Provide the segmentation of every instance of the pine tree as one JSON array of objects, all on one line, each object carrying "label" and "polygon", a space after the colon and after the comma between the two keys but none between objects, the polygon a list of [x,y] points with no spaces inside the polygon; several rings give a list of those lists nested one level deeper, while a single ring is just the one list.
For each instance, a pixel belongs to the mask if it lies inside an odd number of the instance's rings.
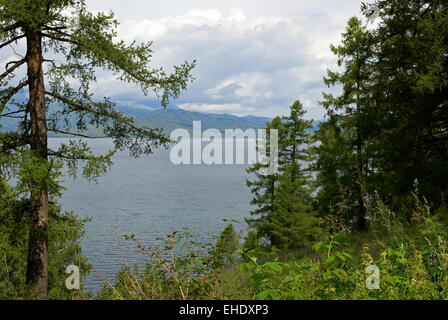
[{"label": "pine tree", "polygon": [[381,174],[376,183],[379,193],[390,202],[395,198],[406,196],[412,190],[415,179],[419,180],[419,191],[435,209],[443,202],[443,191],[448,189],[448,113],[448,32],[448,2],[443,0],[425,1],[379,0],[374,3],[379,9],[378,28],[374,29],[375,41],[373,46],[377,52],[372,75],[372,98],[375,102],[375,109],[371,111],[372,117],[371,128],[374,132],[374,140],[378,154],[375,165]]},{"label": "pine tree", "polygon": [[[271,246],[281,249],[291,249],[303,247],[312,238],[317,222],[313,214],[312,200],[313,184],[311,179],[309,163],[313,160],[309,147],[313,140],[308,130],[312,128],[312,121],[302,120],[305,112],[301,103],[297,100],[291,107],[291,114],[287,117],[275,118],[270,127],[276,127],[279,131],[278,169],[279,173],[275,176],[259,176],[255,183],[249,183],[249,186],[257,186],[251,190],[256,195],[252,204],[257,205],[256,209],[250,213],[261,217],[249,221],[249,226],[255,229],[260,237],[265,238]],[[253,172],[258,167],[254,166],[248,172]]]},{"label": "pine tree", "polygon": [[[252,181],[248,179],[246,181],[247,185],[251,190],[254,196],[250,204],[255,207],[250,213],[251,216],[255,216],[258,218],[246,218],[246,223],[253,229],[257,230],[257,237],[262,238],[262,237],[266,238],[270,232],[265,227],[272,215],[274,210],[275,196],[275,190],[279,177],[278,173],[266,175],[265,171],[268,165],[260,161],[247,169],[246,172],[256,177]],[[270,158],[270,146],[271,130],[278,130],[280,135],[282,125],[282,121],[280,117],[276,117],[270,122],[266,123],[266,140],[264,145],[258,145],[257,148],[263,148],[267,158]]]},{"label": "pine tree", "polygon": [[[139,86],[145,94],[154,91],[162,100],[162,105],[166,106],[171,97],[175,98],[191,79],[190,72],[194,65],[188,63],[176,68],[174,74],[168,75],[161,69],[149,67],[152,54],[151,42],[140,44],[134,42],[130,44],[116,39],[118,23],[112,13],[89,13],[83,0],[0,0],[0,49],[6,50],[15,45],[19,59],[6,63],[6,71],[0,74],[0,118],[12,117],[21,121],[19,131],[0,134],[0,152],[9,154],[8,170],[15,172],[21,192],[30,194],[30,213],[32,224],[30,231],[26,279],[29,286],[34,288],[37,297],[46,298],[48,279],[48,220],[49,196],[60,194],[61,189],[57,182],[58,170],[64,160],[74,173],[78,160],[86,161],[84,176],[92,178],[105,172],[111,163],[112,152],[105,156],[95,157],[85,142],[72,142],[61,146],[59,150],[49,150],[47,140],[49,132],[74,135],[70,130],[75,124],[80,133],[89,126],[101,129],[107,137],[113,138],[116,148],[122,150],[128,148],[133,156],[152,152],[153,148],[169,141],[159,130],[135,127],[133,119],[116,111],[114,103],[107,98],[102,101],[95,100],[90,85],[96,81],[96,72],[100,69],[110,71],[117,79]],[[22,42],[26,44],[25,52],[20,54]],[[29,96],[19,95],[26,87]],[[25,72],[17,72],[23,68]]]},{"label": "pine tree", "polygon": [[[338,62],[343,71],[339,73],[329,71],[326,83],[331,86],[336,85],[343,87],[342,94],[336,97],[325,93],[323,104],[327,109],[330,120],[320,128],[319,137],[322,143],[318,149],[319,159],[317,163],[318,178],[320,186],[319,197],[321,211],[331,212],[333,206],[346,207],[347,219],[357,216],[359,230],[364,228],[363,216],[365,211],[362,196],[376,191],[395,210],[399,210],[404,198],[414,189],[414,181],[419,181],[419,194],[427,199],[432,207],[436,208],[447,199],[444,192],[448,189],[448,170],[446,166],[448,151],[448,66],[447,62],[448,42],[448,33],[439,31],[448,28],[448,6],[446,1],[425,1],[379,0],[374,3],[378,27],[367,29],[358,18],[351,18],[341,44],[337,47],[332,46],[332,50],[338,57]],[[371,12],[369,5],[362,5],[364,16],[369,16]]]},{"label": "pine tree", "polygon": [[[338,133],[347,147],[347,151],[342,148],[333,148],[343,153],[338,156],[344,159],[344,163],[340,163],[339,173],[350,176],[346,179],[339,179],[327,182],[333,184],[346,180],[342,187],[348,189],[353,198],[352,202],[357,206],[355,217],[358,223],[358,229],[362,231],[365,227],[365,219],[366,211],[363,199],[365,193],[366,177],[368,173],[368,161],[366,153],[366,143],[369,123],[366,115],[371,107],[371,102],[369,90],[371,71],[371,60],[373,56],[372,45],[373,37],[359,19],[355,17],[349,20],[346,31],[342,36],[342,40],[339,46],[331,46],[331,50],[338,58],[338,65],[344,68],[343,73],[328,71],[328,77],[323,80],[329,86],[342,86],[342,94],[336,97],[332,94],[324,94],[324,100],[322,104],[326,109],[330,119],[329,123],[340,128],[333,128],[334,133]],[[327,174],[324,170],[320,172],[321,176]],[[326,185],[322,188],[334,188]],[[322,148],[329,147],[323,144]],[[330,176],[335,174],[331,171]]]}]

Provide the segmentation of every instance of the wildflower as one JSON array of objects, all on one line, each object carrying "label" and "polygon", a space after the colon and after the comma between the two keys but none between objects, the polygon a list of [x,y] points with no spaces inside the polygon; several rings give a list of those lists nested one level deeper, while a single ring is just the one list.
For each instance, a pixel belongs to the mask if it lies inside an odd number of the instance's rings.
[{"label": "wildflower", "polygon": [[435,252],[431,252],[430,254],[430,258],[436,262],[437,258],[437,253]]},{"label": "wildflower", "polygon": [[416,192],[418,192],[419,182],[418,178],[416,178],[413,183],[414,185],[414,189],[415,187]]},{"label": "wildflower", "polygon": [[322,258],[320,254],[318,252],[315,257],[316,259],[321,260]]},{"label": "wildflower", "polygon": [[374,200],[372,196],[371,197],[368,193],[363,197],[364,203],[368,206],[370,206],[372,204],[373,200]]}]

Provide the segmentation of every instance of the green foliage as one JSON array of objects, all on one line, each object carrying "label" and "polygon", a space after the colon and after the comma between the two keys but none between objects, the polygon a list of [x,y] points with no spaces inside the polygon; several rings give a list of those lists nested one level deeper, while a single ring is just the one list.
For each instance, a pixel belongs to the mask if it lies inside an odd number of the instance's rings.
[{"label": "green foliage", "polygon": [[[448,23],[448,13],[446,3],[442,1],[378,1],[374,5],[379,9],[378,26],[370,28],[355,17],[350,19],[340,44],[331,48],[342,68],[340,72],[329,71],[324,81],[329,86],[341,86],[340,95],[324,94],[322,105],[327,109],[328,121],[322,124],[317,135],[321,143],[316,149],[318,156],[316,167],[320,189],[318,198],[320,215],[335,215],[343,218],[348,226],[350,219],[358,223],[358,228],[363,230],[366,211],[363,198],[376,192],[401,216],[400,209],[405,202],[412,203],[408,196],[408,191],[417,180],[420,195],[424,195],[435,211],[446,200],[442,192],[447,189],[448,173],[444,164],[447,160],[447,110],[448,86],[446,55],[448,51],[446,34],[437,31]],[[363,14],[369,16],[369,5],[363,5]],[[410,212],[403,208],[404,213]]]},{"label": "green foliage", "polygon": [[236,232],[233,226],[230,222],[222,232],[209,252],[209,265],[215,270],[217,270],[234,265],[237,257],[235,256],[234,252],[238,249],[239,245],[240,236]]},{"label": "green foliage", "polygon": [[[322,188],[320,192],[320,213],[341,215],[347,220],[355,219],[361,231],[365,226],[365,208],[362,200],[371,171],[368,165],[368,144],[369,110],[372,106],[368,85],[372,74],[371,61],[373,54],[372,40],[374,36],[366,28],[358,18],[354,17],[348,21],[346,32],[342,34],[342,40],[339,46],[331,46],[331,50],[338,58],[338,65],[345,67],[341,73],[328,70],[328,77],[323,79],[328,86],[342,86],[342,92],[339,96],[323,93],[324,101],[320,102],[325,108],[329,117],[328,122],[321,125],[317,138],[323,143],[315,149],[319,157],[315,167],[318,172],[318,180]],[[348,206],[344,209],[337,205],[342,198],[349,200]]]},{"label": "green foliage", "polygon": [[256,164],[248,169],[248,173],[255,173],[256,180],[246,182],[255,196],[251,204],[257,206],[251,213],[257,219],[247,219],[250,228],[255,229],[259,238],[265,241],[267,245],[281,249],[288,249],[301,248],[310,244],[315,239],[319,222],[314,216],[312,205],[312,199],[313,185],[310,180],[311,174],[305,163],[312,161],[312,155],[307,147],[312,143],[312,136],[306,131],[312,127],[312,121],[307,121],[303,119],[305,112],[301,102],[297,101],[291,107],[291,115],[283,118],[278,117],[266,126],[268,137],[267,141],[269,149],[271,144],[270,139],[270,129],[278,130],[278,173],[270,175],[265,175],[259,171],[265,167],[263,164]]},{"label": "green foliage", "polygon": [[[19,199],[15,190],[9,186],[4,180],[0,180],[0,285],[0,299],[25,299],[31,296],[25,284],[28,244],[28,235],[30,226],[29,213],[29,201],[23,198]],[[49,299],[68,299],[85,297],[81,290],[69,291],[64,284],[68,276],[65,272],[67,265],[75,265],[80,268],[81,284],[83,278],[90,270],[87,260],[81,253],[80,239],[84,237],[84,225],[90,220],[79,218],[71,212],[62,212],[56,204],[50,205],[49,232]]]},{"label": "green foliage", "polygon": [[[391,216],[390,210],[381,203],[371,209],[370,214],[374,212],[376,217],[371,222],[372,231],[362,236],[361,243],[354,242],[356,235],[342,232],[329,236],[326,240],[316,243],[313,247],[317,255],[312,258],[303,258],[297,261],[289,262],[270,261],[259,264],[256,257],[249,252],[250,261],[241,265],[240,271],[250,270],[249,280],[253,289],[253,299],[285,299],[300,300],[304,299],[349,300],[379,299],[384,300],[402,300],[447,299],[448,271],[447,238],[446,227],[427,215],[427,209],[417,200],[414,207],[415,213],[420,218],[397,229],[389,238],[388,232],[389,226],[384,224]],[[368,278],[367,267],[375,265],[379,268],[380,290],[369,290],[366,285]]]},{"label": "green foliage", "polygon": [[352,170],[356,165],[351,150],[346,147],[348,140],[339,127],[333,121],[321,123],[319,129],[316,133],[316,139],[321,143],[313,148],[318,156],[313,166],[314,170],[318,173],[316,181],[319,188],[316,198],[320,215],[327,217],[332,216],[342,218],[346,226],[350,220],[357,215],[356,200],[356,171]]},{"label": "green foliage", "polygon": [[448,25],[448,7],[446,1],[411,1],[407,3],[402,1],[375,1],[380,8],[381,24],[375,31],[375,44],[378,48],[378,58],[374,65],[375,76],[371,88],[373,96],[376,102],[372,129],[375,133],[375,144],[379,152],[375,162],[381,174],[377,183],[380,194],[385,197],[391,195],[404,197],[416,178],[420,181],[420,192],[426,197],[433,208],[437,208],[443,201],[440,193],[446,189],[448,182],[448,172],[445,164],[447,160],[447,142],[448,107],[447,98],[448,89],[446,55],[448,51],[447,34],[439,31]]},{"label": "green foliage", "polygon": [[158,239],[161,244],[154,247],[148,248],[141,241],[137,240],[135,235],[125,235],[124,239],[133,241],[139,249],[147,255],[148,261],[143,270],[138,266],[132,267],[126,264],[125,268],[116,275],[116,280],[114,284],[107,282],[103,288],[98,294],[97,299],[167,300],[210,299],[222,299],[221,282],[219,278],[219,272],[230,267],[235,261],[236,257],[234,253],[239,243],[239,237],[235,232],[233,226],[229,224],[214,243],[201,241],[187,230],[180,233],[176,231],[162,239]]},{"label": "green foliage", "polygon": [[[99,299],[185,299],[200,300],[204,299],[281,300],[373,300],[399,300],[448,299],[448,235],[445,225],[429,214],[429,207],[415,195],[412,210],[413,221],[400,220],[377,196],[368,208],[368,214],[372,217],[365,233],[341,232],[327,235],[323,240],[314,242],[312,253],[296,255],[287,259],[270,258],[262,251],[243,248],[235,250],[241,259],[234,256],[226,261],[234,262],[222,268],[211,268],[212,262],[221,260],[221,253],[234,248],[235,234],[232,227],[228,225],[214,244],[196,241],[188,231],[173,234],[162,240],[162,244],[152,249],[148,249],[132,235],[127,237],[148,254],[150,261],[143,270],[127,267],[118,274],[115,284],[108,283],[99,293]],[[367,272],[372,265],[378,267],[380,290],[368,289],[367,285],[371,273]]]}]

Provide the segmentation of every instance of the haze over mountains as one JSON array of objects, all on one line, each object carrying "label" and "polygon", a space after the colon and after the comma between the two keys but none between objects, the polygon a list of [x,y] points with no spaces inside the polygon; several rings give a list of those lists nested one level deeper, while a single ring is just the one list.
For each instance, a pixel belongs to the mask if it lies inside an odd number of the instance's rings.
[{"label": "haze over mountains", "polygon": [[146,115],[140,116],[135,119],[137,125],[142,126],[163,128],[165,132],[170,132],[173,130],[181,128],[192,132],[193,121],[200,121],[202,126],[202,130],[212,129],[216,129],[222,132],[226,129],[240,129],[245,130],[250,128],[257,129],[265,126],[267,122],[271,120],[270,118],[251,116],[239,117],[228,114],[217,114],[203,113],[188,111],[178,108],[168,108],[166,109],[161,109],[147,113]]},{"label": "haze over mountains", "polygon": [[[228,114],[215,114],[187,111],[175,106],[170,106],[166,109],[160,108],[139,108],[123,106],[118,106],[117,110],[134,117],[137,126],[145,126],[151,128],[162,128],[166,134],[176,129],[185,129],[192,133],[193,121],[201,121],[202,130],[212,129],[216,129],[224,133],[224,129],[242,129],[242,130],[263,128],[270,119],[266,117],[248,116],[240,117]],[[18,120],[3,118],[0,123],[2,127],[0,131],[11,131],[16,129],[18,125]],[[96,137],[102,134],[93,127],[83,134]]]}]

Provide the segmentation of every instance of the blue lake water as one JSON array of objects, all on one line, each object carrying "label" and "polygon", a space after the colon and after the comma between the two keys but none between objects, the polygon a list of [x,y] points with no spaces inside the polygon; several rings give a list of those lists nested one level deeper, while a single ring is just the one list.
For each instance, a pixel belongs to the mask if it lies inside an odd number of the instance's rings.
[{"label": "blue lake water", "polygon": [[[123,253],[130,265],[145,261],[145,256],[134,248],[134,244],[121,240],[122,253],[118,247],[115,232],[117,226],[119,235],[133,234],[148,245],[154,245],[157,238],[165,236],[173,231],[181,230],[185,227],[204,238],[217,236],[227,224],[223,219],[235,219],[243,223],[236,228],[244,228],[244,218],[249,216],[251,196],[250,190],[246,185],[247,174],[245,170],[248,165],[173,165],[170,161],[170,150],[157,149],[154,154],[136,159],[130,157],[128,152],[120,152],[113,157],[114,164],[109,173],[99,179],[98,184],[90,183],[80,178],[76,182],[66,177],[64,185],[67,189],[60,200],[64,210],[72,211],[82,218],[89,217],[94,218],[86,225],[87,239],[82,239],[82,249],[97,273],[112,281],[115,275],[123,266]],[[89,144],[96,153],[104,153],[113,148],[112,141],[107,139],[91,139]],[[86,288],[92,292],[102,287],[103,282],[98,275],[91,273],[86,280]],[[62,141],[67,143],[68,139],[51,138],[49,142],[50,148],[56,148]]]}]

